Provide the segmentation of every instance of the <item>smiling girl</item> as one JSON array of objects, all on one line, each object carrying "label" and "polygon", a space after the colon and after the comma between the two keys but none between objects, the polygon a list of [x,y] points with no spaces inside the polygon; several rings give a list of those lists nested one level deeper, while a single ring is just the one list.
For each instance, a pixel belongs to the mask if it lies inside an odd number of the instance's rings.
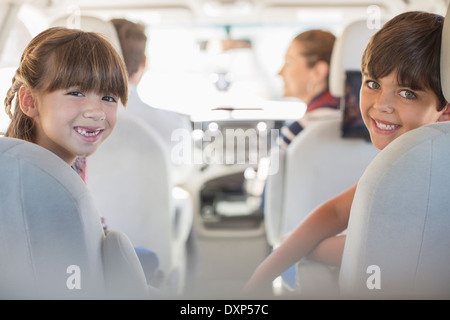
[{"label": "smiling girl", "polygon": [[[26,140],[37,144],[53,152],[70,165],[79,157],[85,157],[95,152],[102,142],[106,140],[115,127],[119,102],[126,106],[128,94],[126,67],[119,55],[109,42],[97,34],[58,27],[45,30],[33,39],[25,49],[5,101],[5,109],[12,119],[5,136]],[[15,98],[16,102],[14,109],[11,104]]]},{"label": "smiling girl", "polygon": [[[94,153],[97,149],[111,134],[116,124],[119,103],[125,106],[128,100],[128,85],[127,70],[121,57],[109,42],[96,33],[57,27],[45,30],[34,38],[25,49],[5,101],[5,109],[12,119],[5,136],[22,139],[37,144],[54,153],[75,169],[82,179],[86,180],[83,162],[86,157]],[[157,256],[152,252],[144,248],[137,248],[136,251],[146,273],[152,274],[157,267]],[[16,98],[15,108],[11,105]],[[105,231],[106,226],[102,217]]]},{"label": "smiling girl", "polygon": [[[381,151],[391,142],[404,133],[424,125],[440,121],[450,120],[450,109],[441,91],[440,74],[440,53],[442,29],[444,20],[443,16],[422,12],[406,12],[388,21],[372,38],[363,54],[361,69],[363,76],[363,82],[360,93],[360,107],[363,120],[369,131],[372,142]],[[289,237],[260,264],[244,288],[246,294],[269,294],[272,281],[288,268],[305,256],[330,265],[340,266],[346,236],[335,236],[347,228],[352,202],[357,186],[356,184],[341,194],[327,201],[316,209],[291,233]]]}]

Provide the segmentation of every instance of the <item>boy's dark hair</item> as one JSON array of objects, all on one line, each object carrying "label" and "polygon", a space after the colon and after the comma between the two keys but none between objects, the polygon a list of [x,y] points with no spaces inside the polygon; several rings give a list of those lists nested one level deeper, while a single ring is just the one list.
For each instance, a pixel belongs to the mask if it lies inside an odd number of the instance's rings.
[{"label": "boy's dark hair", "polygon": [[417,11],[413,11],[400,14],[389,21],[373,36],[366,48],[362,57],[361,68],[362,73],[376,79],[389,75],[393,71],[397,72],[399,83],[416,90],[427,88],[432,90],[439,99],[438,111],[442,110],[447,104],[442,92],[440,77],[440,55],[441,41],[444,18],[440,15]]},{"label": "boy's dark hair", "polygon": [[145,27],[143,24],[137,23],[132,22],[125,19],[112,19],[111,21],[116,29],[121,45],[124,61],[128,72],[128,76],[130,77],[137,72],[140,66],[143,62],[145,58],[145,54],[146,44],[147,38],[145,32]]}]

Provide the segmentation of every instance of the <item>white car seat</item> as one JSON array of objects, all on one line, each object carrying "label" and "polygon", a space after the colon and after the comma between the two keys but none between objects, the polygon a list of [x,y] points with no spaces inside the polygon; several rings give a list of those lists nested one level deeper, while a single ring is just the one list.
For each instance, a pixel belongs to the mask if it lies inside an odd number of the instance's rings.
[{"label": "white car seat", "polygon": [[128,238],[120,232],[112,232],[106,237],[103,231],[99,216],[86,185],[72,168],[53,153],[35,144],[17,139],[1,137],[0,142],[0,189],[0,256],[0,298],[5,299],[69,299],[148,298],[148,289],[143,271],[135,252]]},{"label": "white car seat", "polygon": [[443,122],[422,127],[406,133],[394,141],[381,152],[369,166],[359,182],[352,207],[340,275],[340,288],[344,295],[364,297],[385,298],[436,298],[443,293],[445,298],[450,298],[450,253],[448,249],[450,245],[450,217],[448,210],[450,203],[447,193],[450,183],[450,171],[447,166],[450,155],[450,122]]},{"label": "white car seat", "polygon": [[96,152],[87,159],[88,166],[88,186],[101,215],[105,218],[106,225],[113,230],[119,230],[126,233],[135,247],[144,247],[157,253],[160,263],[160,268],[164,273],[169,281],[167,285],[169,289],[179,292],[184,284],[186,255],[186,245],[193,221],[193,212],[179,211],[175,207],[172,193],[173,187],[170,171],[168,156],[159,136],[153,130],[138,119],[128,115],[123,109],[118,114],[118,121],[116,127],[111,135]]}]

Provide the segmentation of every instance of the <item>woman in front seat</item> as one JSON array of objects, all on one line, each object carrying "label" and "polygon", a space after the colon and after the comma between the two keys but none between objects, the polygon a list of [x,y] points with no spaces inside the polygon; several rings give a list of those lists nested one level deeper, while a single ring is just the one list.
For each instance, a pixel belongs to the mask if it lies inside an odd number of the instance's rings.
[{"label": "woman in front seat", "polygon": [[285,57],[285,62],[278,74],[283,78],[284,86],[284,96],[296,98],[305,103],[307,107],[305,115],[296,121],[289,123],[282,127],[279,144],[285,149],[295,137],[307,126],[313,122],[326,119],[339,117],[341,114],[340,109],[340,100],[332,96],[329,90],[329,69],[332,52],[336,37],[330,31],[316,30],[308,30],[298,35],[293,39],[286,52]]}]

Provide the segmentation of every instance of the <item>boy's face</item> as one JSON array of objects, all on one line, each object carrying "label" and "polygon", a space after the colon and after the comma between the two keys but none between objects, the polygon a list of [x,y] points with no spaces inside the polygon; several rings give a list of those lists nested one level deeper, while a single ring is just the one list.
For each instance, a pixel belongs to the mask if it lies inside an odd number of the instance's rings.
[{"label": "boy's face", "polygon": [[87,156],[95,152],[100,145],[112,132],[115,126],[117,120],[118,98],[105,95],[101,95],[91,92],[81,92],[75,88],[59,90],[41,95],[38,104],[38,115],[34,118],[37,125],[37,138],[36,143],[53,152],[70,164],[74,161],[77,156]]},{"label": "boy's face", "polygon": [[362,117],[370,133],[371,139],[374,146],[381,150],[396,138],[406,132],[424,125],[439,121],[444,111],[438,111],[439,100],[431,89],[413,90],[408,87],[402,85],[397,82],[397,74],[393,72],[390,74],[380,79],[374,79],[369,76],[364,75],[360,95],[360,105]]}]

